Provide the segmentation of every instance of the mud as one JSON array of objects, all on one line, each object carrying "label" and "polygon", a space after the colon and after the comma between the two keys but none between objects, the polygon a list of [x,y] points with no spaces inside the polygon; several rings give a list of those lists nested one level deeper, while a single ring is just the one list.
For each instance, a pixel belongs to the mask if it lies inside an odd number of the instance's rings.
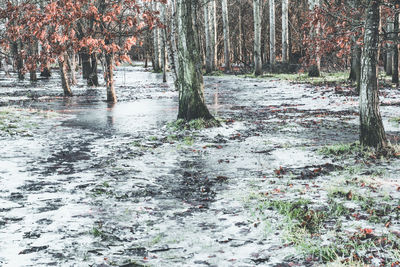
[{"label": "mud", "polygon": [[[12,131],[0,131],[0,266],[39,266],[43,265],[72,266],[268,266],[321,265],[321,259],[308,260],[293,244],[285,242],[278,226],[283,224],[282,218],[269,209],[264,221],[253,209],[249,196],[255,194],[279,195],[290,182],[292,189],[306,188],[306,197],[325,203],[326,195],[320,188],[336,179],[343,166],[318,152],[323,145],[354,142],[358,139],[357,97],[351,94],[338,94],[334,87],[312,87],[305,85],[296,85],[273,79],[252,79],[230,76],[205,78],[206,101],[213,114],[223,122],[221,127],[196,130],[174,130],[166,125],[177,117],[177,94],[171,82],[163,84],[161,75],[152,73],[140,67],[124,67],[116,70],[116,85],[119,102],[113,106],[105,103],[105,87],[87,88],[82,80],[73,90],[74,98],[63,98],[56,74],[49,81],[42,80],[34,84],[6,79],[0,80],[0,111],[8,112],[3,119],[8,126],[10,118],[14,118]],[[400,101],[396,89],[390,88],[384,91],[382,111],[388,133],[393,141],[399,137],[400,127],[388,120],[399,115],[400,106],[388,104]],[[398,184],[399,161],[394,160],[377,166],[388,170],[388,174],[380,178],[383,184]],[[295,199],[297,194],[288,190],[283,199]],[[393,231],[400,226],[398,218],[392,217]],[[400,199],[399,193],[390,191],[395,199]]]}]

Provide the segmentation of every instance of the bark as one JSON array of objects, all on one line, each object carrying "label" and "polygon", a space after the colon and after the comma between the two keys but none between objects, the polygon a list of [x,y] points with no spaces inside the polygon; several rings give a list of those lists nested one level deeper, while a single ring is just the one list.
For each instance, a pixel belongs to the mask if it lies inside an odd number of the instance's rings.
[{"label": "bark", "polygon": [[71,85],[76,85],[77,83],[76,72],[75,74],[76,67],[76,63],[75,54],[72,50],[69,54],[68,52],[68,62],[67,60],[68,68],[68,73],[69,81]]},{"label": "bark", "polygon": [[[159,28],[156,26],[157,27],[153,28],[153,69],[155,72],[159,72],[161,70],[160,65],[160,47]],[[153,2],[153,10],[156,11],[157,9],[157,2]]]},{"label": "bark", "polygon": [[87,79],[87,82],[88,86],[95,86],[95,87],[99,86],[99,84],[97,72],[98,67],[97,64],[97,58],[95,53],[92,53],[90,56],[90,64],[89,75]]},{"label": "bark", "polygon": [[[321,68],[321,63],[320,48],[319,43],[316,43],[315,48],[315,56],[316,56],[315,60],[315,64],[314,64],[310,67],[309,74],[310,77],[318,77],[320,76]],[[313,9],[320,6],[320,0],[310,0],[308,1],[309,5],[309,9]],[[321,26],[319,21],[311,34],[317,35],[315,36],[319,37],[320,33],[320,30]]]},{"label": "bark", "polygon": [[[163,74],[163,81],[164,83],[167,82],[166,73],[167,72],[166,68],[167,64],[166,53],[166,29],[164,28],[165,29],[160,29],[161,49],[161,62]],[[166,11],[165,4],[163,4],[162,3],[160,13],[161,11],[161,21],[165,26],[166,24]]]},{"label": "bark", "polygon": [[106,84],[107,96],[107,102],[116,103],[117,99],[115,90],[114,85],[113,69],[114,59],[114,54],[112,53],[106,53],[105,56],[105,60],[106,66],[104,75]]},{"label": "bark", "polygon": [[356,45],[355,48],[355,49],[354,68],[356,80],[356,91],[359,95],[360,91],[360,87],[361,71],[361,63],[362,49],[360,45]]},{"label": "bark", "polygon": [[14,60],[15,64],[14,66],[16,69],[18,75],[18,79],[20,80],[24,80],[23,65],[23,60],[20,53],[22,47],[22,43],[20,42],[13,42],[12,45]]},{"label": "bark", "polygon": [[254,73],[257,77],[258,76],[262,74],[262,70],[261,51],[261,11],[260,7],[261,5],[260,0],[253,0],[254,25],[254,63],[255,69]]},{"label": "bark", "polygon": [[147,68],[148,66],[148,55],[146,51],[145,56],[145,63],[144,68]]},{"label": "bark", "polygon": [[203,81],[201,60],[199,52],[198,36],[192,19],[195,18],[195,11],[198,6],[198,0],[177,0],[178,20],[178,37],[179,61],[180,63],[178,84],[179,96],[179,107],[178,118],[188,121],[199,118],[208,119],[213,119],[205,103],[204,96],[204,88]]},{"label": "bark", "polygon": [[[392,82],[398,85],[399,83],[399,54],[398,37],[398,33],[395,33],[394,35],[393,54],[393,67]],[[399,31],[399,13],[397,12],[395,13],[394,26],[394,31],[397,32]]]},{"label": "bark", "polygon": [[34,69],[30,70],[30,80],[31,82],[35,82],[37,81],[37,77],[36,70],[32,70]]},{"label": "bark", "polygon": [[167,47],[168,51],[169,61],[170,68],[172,72],[172,76],[174,81],[175,86],[177,86],[178,74],[179,65],[177,53],[176,34],[176,5],[175,0],[171,0],[169,5],[171,10],[170,14],[169,23],[170,30],[169,34],[166,33],[168,33],[166,29],[164,29],[165,36],[166,35],[167,35],[166,40],[167,38]]},{"label": "bark", "polygon": [[269,32],[270,41],[269,45],[270,51],[269,56],[270,54],[270,64],[273,65],[275,64],[276,58],[276,40],[275,31],[276,33],[275,24],[275,0],[269,0],[269,10],[270,34]]},{"label": "bark", "polygon": [[205,37],[205,41],[206,55],[205,53],[206,59],[206,73],[211,73],[213,70],[213,62],[214,58],[213,51],[213,46],[211,33],[212,29],[211,30],[212,23],[210,19],[210,13],[212,12],[209,12],[210,7],[208,3],[208,0],[205,0],[204,7],[204,17]]},{"label": "bark", "polygon": [[362,50],[361,46],[355,43],[354,44],[351,53],[351,68],[350,73],[349,80],[356,82],[356,91],[359,95],[360,87],[361,65],[361,58]]},{"label": "bark", "polygon": [[82,51],[80,54],[82,66],[82,75],[83,79],[88,79],[92,71],[90,55],[85,51]]},{"label": "bark", "polygon": [[387,141],[379,108],[378,83],[377,77],[378,73],[379,44],[380,10],[380,2],[377,0],[370,0],[366,12],[366,17],[364,39],[364,47],[362,55],[362,65],[360,89],[360,141],[361,145],[380,149],[387,146]]},{"label": "bark", "polygon": [[288,12],[289,0],[282,0],[282,62],[284,63],[288,63],[289,61],[289,16]]},{"label": "bark", "polygon": [[[386,61],[386,68],[385,66],[386,74],[388,75],[392,75],[393,57],[393,46],[392,44],[388,44],[387,46]],[[391,31],[392,33],[394,28],[393,26],[393,22],[391,21],[389,21],[387,27],[387,31],[391,33]],[[393,34],[390,34],[391,39],[393,39]]]},{"label": "bark", "polygon": [[63,91],[64,91],[64,96],[68,97],[72,96],[72,92],[71,90],[69,81],[67,73],[67,67],[68,69],[67,62],[67,57],[68,57],[65,53],[64,56],[60,59],[58,60],[60,72],[61,79]]},{"label": "bark", "polygon": [[225,72],[229,72],[231,68],[230,63],[230,49],[229,30],[229,20],[228,7],[227,0],[222,0],[222,12],[223,24],[224,44],[224,54]]},{"label": "bark", "polygon": [[217,28],[218,30],[217,23],[217,4],[216,0],[212,0],[211,3],[212,6],[210,10],[210,18],[213,23],[212,28],[211,34],[211,38],[213,41],[213,47],[214,45],[213,54],[214,58],[213,65],[213,70],[217,69],[218,61],[218,33]]},{"label": "bark", "polygon": [[242,36],[243,36],[243,30],[242,32],[243,27],[242,18],[242,10],[241,1],[239,6],[238,13],[238,26],[239,30],[238,43],[239,45],[238,50],[239,57],[238,55],[239,62],[243,62],[244,61],[243,52],[243,44],[244,44]]},{"label": "bark", "polygon": [[[31,56],[36,56],[38,52],[38,44],[39,43],[35,42],[32,44],[33,45],[28,47],[28,51]],[[37,81],[36,67],[37,67],[36,63],[35,61],[34,66],[33,65],[31,70],[30,68],[30,81],[33,82]]]},{"label": "bark", "polygon": [[47,78],[51,77],[51,75],[50,68],[48,67],[44,67],[40,74],[40,77]]}]

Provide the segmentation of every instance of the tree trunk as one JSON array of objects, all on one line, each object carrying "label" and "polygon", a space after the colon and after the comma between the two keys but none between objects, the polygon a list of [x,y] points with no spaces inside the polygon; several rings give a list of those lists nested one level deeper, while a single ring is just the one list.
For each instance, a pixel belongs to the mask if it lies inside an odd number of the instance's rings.
[{"label": "tree trunk", "polygon": [[216,0],[211,0],[211,3],[209,3],[213,6],[210,9],[211,13],[210,18],[212,23],[213,21],[211,38],[213,41],[213,47],[214,45],[213,52],[213,58],[214,56],[213,65],[213,70],[216,70],[218,65],[218,36],[217,17],[217,4]]},{"label": "tree trunk", "polygon": [[261,11],[260,4],[261,6],[260,0],[253,0],[254,25],[254,63],[255,69],[254,73],[257,77],[258,76],[262,74],[262,70],[261,51]]},{"label": "tree trunk", "polygon": [[356,91],[359,95],[360,93],[360,88],[361,70],[361,63],[362,49],[360,45],[355,45],[355,51],[354,66],[356,81]]},{"label": "tree trunk", "polygon": [[[388,44],[387,46],[386,57],[386,74],[388,75],[392,75],[393,57],[393,53],[392,55],[393,50],[393,46],[392,44]],[[392,21],[388,21],[387,27],[387,31],[390,33],[393,32],[393,23]],[[388,36],[392,38],[391,39],[394,37],[392,33]]]},{"label": "tree trunk", "polygon": [[[30,80],[31,82],[35,82],[37,81],[37,77],[36,70],[37,66],[36,62],[34,62],[29,71],[30,71]],[[28,47],[28,51],[31,57],[32,56],[36,56],[38,53],[38,44],[37,42],[33,42],[32,46],[30,46]]]},{"label": "tree trunk", "polygon": [[222,0],[222,12],[223,24],[224,44],[224,51],[225,67],[225,71],[228,72],[231,70],[230,61],[230,53],[229,26],[229,20],[228,7],[227,0]]},{"label": "tree trunk", "polygon": [[80,54],[82,66],[82,75],[83,79],[89,79],[89,77],[92,71],[90,55],[85,51],[82,51]]},{"label": "tree trunk", "polygon": [[[317,42],[315,46],[315,63],[310,67],[308,75],[311,77],[318,77],[320,76],[321,68],[321,59],[319,42]],[[308,0],[310,10],[320,6],[320,0]],[[318,38],[319,38],[321,25],[320,26],[320,22],[319,21],[313,30],[312,30],[314,35]]]},{"label": "tree trunk", "polygon": [[380,149],[387,146],[387,141],[379,108],[378,83],[377,77],[378,73],[379,42],[380,12],[380,4],[379,0],[370,0],[366,12],[366,17],[364,39],[364,49],[362,55],[362,65],[360,91],[360,143],[364,146],[374,147]]},{"label": "tree trunk", "polygon": [[68,77],[67,72],[67,67],[68,69],[67,62],[67,56],[65,53],[62,58],[58,60],[60,72],[61,79],[63,91],[64,91],[64,96],[68,97],[72,96],[72,92],[70,86]]},{"label": "tree trunk", "polygon": [[68,62],[68,73],[69,81],[71,85],[76,85],[77,83],[76,72],[75,74],[76,67],[76,63],[75,54],[72,50],[69,54],[68,52],[68,58],[67,64]]},{"label": "tree trunk", "polygon": [[288,63],[289,61],[289,16],[288,12],[289,0],[282,0],[282,62],[284,63]]},{"label": "tree trunk", "polygon": [[[167,67],[166,48],[166,38],[165,29],[160,29],[161,49],[161,59],[163,75],[163,81],[164,83],[167,82],[167,76],[166,71],[167,73],[166,67]],[[166,11],[165,4],[163,4],[162,3],[160,13],[161,11],[161,21],[165,26],[166,24]]]},{"label": "tree trunk", "polygon": [[351,52],[350,57],[351,55],[350,62],[350,69],[349,80],[354,82],[355,81],[356,81],[355,64],[355,50],[356,46],[355,42],[355,38],[352,39],[354,40],[352,40],[354,44],[352,45]]},{"label": "tree trunk", "polygon": [[[153,69],[155,72],[159,72],[161,68],[160,67],[160,45],[159,30],[158,26],[157,26],[153,28],[153,59]],[[157,9],[157,2],[153,2],[153,11],[156,11]]]},{"label": "tree trunk", "polygon": [[105,75],[106,88],[107,92],[107,102],[116,103],[117,99],[115,90],[114,85],[113,69],[114,59],[114,54],[112,53],[106,53],[105,55],[105,59],[106,67],[104,75]]},{"label": "tree trunk", "polygon": [[275,24],[275,0],[269,0],[269,13],[270,31],[269,36],[270,41],[269,45],[270,51],[270,64],[273,65],[275,64],[276,60],[276,42],[275,31],[276,33]]},{"label": "tree trunk", "polygon": [[[395,83],[397,86],[399,83],[399,54],[398,37],[398,33],[395,33],[394,35],[393,54],[393,66],[392,83]],[[394,26],[394,32],[398,32],[399,30],[399,13],[397,12],[395,13]]]},{"label": "tree trunk", "polygon": [[176,5],[175,0],[171,0],[169,3],[171,12],[170,16],[168,20],[170,29],[169,35],[168,36],[167,31],[165,28],[164,31],[165,37],[167,41],[167,46],[169,58],[169,62],[171,71],[175,86],[177,86],[178,75],[179,65],[177,53],[176,34]]},{"label": "tree trunk", "polygon": [[239,62],[243,62],[244,61],[243,52],[243,45],[244,45],[242,37],[243,33],[242,29],[243,25],[242,20],[242,8],[241,1],[238,10],[238,28],[239,32],[238,41],[239,46],[238,49],[239,50],[238,53],[239,54],[238,58]]},{"label": "tree trunk", "polygon": [[178,118],[188,121],[199,118],[208,119],[213,119],[205,103],[204,96],[204,89],[202,72],[201,59],[199,53],[199,49],[198,38],[196,30],[194,27],[193,18],[197,18],[195,12],[198,7],[198,0],[177,0],[178,20],[178,53],[180,65],[178,82],[179,98],[179,109]]},{"label": "tree trunk", "polygon": [[97,71],[98,66],[97,65],[97,58],[95,53],[92,53],[90,56],[90,69],[89,76],[87,80],[87,85],[90,86],[95,86],[95,87],[99,86]]},{"label": "tree trunk", "polygon": [[[50,68],[46,66],[47,67],[44,67],[40,74],[40,78],[41,77],[48,79],[50,76],[51,78],[51,75]],[[47,63],[46,65],[48,65]]]},{"label": "tree trunk", "polygon": [[208,0],[205,0],[204,7],[204,19],[205,35],[206,61],[206,73],[211,73],[213,70],[213,47],[211,33],[212,29],[211,28],[212,23],[210,19],[210,16],[211,12],[209,12],[210,7],[208,3]]},{"label": "tree trunk", "polygon": [[20,53],[21,49],[21,42],[13,42],[12,45],[14,59],[15,65],[14,63],[14,67],[16,70],[18,75],[18,79],[20,80],[24,80],[23,65],[23,61]]}]

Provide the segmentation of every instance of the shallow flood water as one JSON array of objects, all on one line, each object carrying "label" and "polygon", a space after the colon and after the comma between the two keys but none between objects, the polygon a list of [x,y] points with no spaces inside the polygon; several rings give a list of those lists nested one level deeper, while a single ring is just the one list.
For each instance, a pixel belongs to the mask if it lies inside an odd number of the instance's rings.
[{"label": "shallow flood water", "polygon": [[[56,78],[33,87],[28,84],[15,84],[10,80],[0,81],[5,91],[0,92],[4,105],[13,105],[15,114],[23,113],[18,127],[30,126],[28,134],[0,135],[0,265],[9,266],[106,266],[110,265],[141,266],[235,266],[274,265],[294,263],[297,253],[293,246],[283,244],[281,233],[274,224],[282,224],[273,214],[270,223],[261,222],[247,204],[250,194],[276,188],[274,171],[281,166],[294,169],[333,163],[318,153],[316,148],[328,144],[357,141],[357,98],[334,94],[330,88],[314,88],[271,79],[250,79],[234,77],[205,77],[207,103],[214,114],[225,121],[217,128],[176,132],[166,126],[177,116],[177,95],[171,83],[163,84],[160,75],[145,71],[140,67],[125,67],[116,72],[117,95],[120,101],[114,105],[105,104],[104,88],[87,88],[82,84],[73,90],[76,95],[70,99],[63,98]],[[400,127],[391,125],[388,119],[400,111],[397,105],[382,108],[391,139],[399,136]],[[400,172],[398,164],[393,164],[390,179]],[[396,96],[390,94],[385,99],[396,102]],[[309,182],[298,181],[299,186]]]}]

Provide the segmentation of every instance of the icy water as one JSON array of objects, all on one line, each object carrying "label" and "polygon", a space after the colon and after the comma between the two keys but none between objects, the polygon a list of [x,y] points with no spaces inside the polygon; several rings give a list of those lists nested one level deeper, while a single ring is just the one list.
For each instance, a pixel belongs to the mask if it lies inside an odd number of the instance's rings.
[{"label": "icy water", "polygon": [[[18,116],[15,127],[24,128],[18,133],[0,135],[0,266],[256,266],[287,266],[296,261],[298,252],[293,246],[283,244],[282,234],[276,227],[283,222],[273,213],[268,223],[262,222],[247,205],[249,196],[255,192],[274,190],[279,187],[274,170],[282,166],[299,171],[333,162],[317,152],[317,148],[327,144],[355,142],[358,134],[357,115],[357,98],[335,94],[332,88],[295,85],[272,79],[249,79],[234,77],[205,77],[207,103],[215,116],[224,120],[221,127],[199,130],[174,131],[166,126],[177,116],[177,95],[171,83],[163,84],[161,75],[148,72],[140,67],[125,67],[116,72],[118,103],[112,106],[104,102],[104,88],[87,88],[81,84],[73,90],[76,96],[64,100],[56,77],[49,81],[39,81],[36,86],[7,79],[1,81],[0,102]],[[382,106],[386,126],[392,140],[399,136],[400,128],[388,120],[400,112],[399,105]],[[383,100],[390,103],[400,100],[394,91],[388,90]],[[390,182],[397,183],[395,176],[400,173],[397,161],[391,168]],[[294,185],[303,188],[309,182],[298,178]],[[310,198],[323,198],[316,192],[310,192]]]}]

